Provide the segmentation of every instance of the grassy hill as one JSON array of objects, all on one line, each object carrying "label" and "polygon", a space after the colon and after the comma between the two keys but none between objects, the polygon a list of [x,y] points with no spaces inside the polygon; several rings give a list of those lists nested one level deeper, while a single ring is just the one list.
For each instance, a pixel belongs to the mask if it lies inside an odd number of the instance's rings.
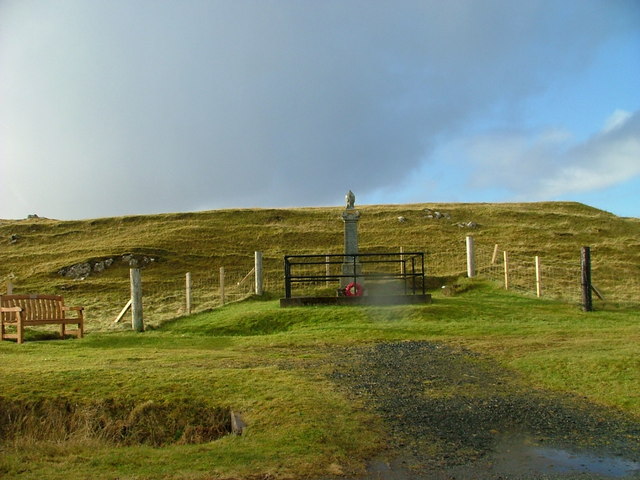
[{"label": "grassy hill", "polygon": [[[184,274],[191,271],[200,307],[215,306],[219,267],[225,267],[228,277],[226,284],[231,287],[253,267],[253,251],[263,251],[267,291],[276,295],[282,295],[282,258],[284,254],[342,253],[343,229],[340,207],[331,208],[245,209],[106,218],[78,221],[62,221],[40,218],[21,220],[0,220],[0,281],[13,281],[15,293],[64,293],[68,303],[86,306],[89,330],[107,327],[128,299],[128,261],[131,255],[139,260],[142,267],[148,321],[152,324],[180,314],[184,308]],[[368,252],[426,251],[428,275],[453,276],[465,272],[464,245],[466,235],[474,235],[481,262],[488,263],[495,244],[508,252],[514,263],[519,257],[530,263],[535,255],[541,256],[546,266],[579,266],[579,250],[582,245],[591,245],[596,274],[594,282],[615,300],[634,301],[640,297],[640,219],[623,218],[577,203],[547,202],[543,203],[478,204],[435,204],[360,206],[361,218],[359,225],[360,251]],[[59,272],[66,267],[87,262],[93,265],[106,260],[110,264],[101,271],[92,271],[79,279],[62,276]]]}]

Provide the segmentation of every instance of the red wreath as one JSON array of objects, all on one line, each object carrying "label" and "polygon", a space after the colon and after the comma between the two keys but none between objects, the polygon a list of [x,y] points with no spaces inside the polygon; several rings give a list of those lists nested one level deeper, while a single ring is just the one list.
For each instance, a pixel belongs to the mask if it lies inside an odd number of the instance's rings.
[{"label": "red wreath", "polygon": [[346,296],[355,296],[357,297],[362,296],[363,292],[363,288],[360,284],[355,282],[351,282],[345,287],[344,291]]}]

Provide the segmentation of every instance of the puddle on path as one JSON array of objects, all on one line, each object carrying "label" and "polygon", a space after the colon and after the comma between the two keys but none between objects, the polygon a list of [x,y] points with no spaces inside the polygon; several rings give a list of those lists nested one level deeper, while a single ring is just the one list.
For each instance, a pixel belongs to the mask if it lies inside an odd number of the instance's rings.
[{"label": "puddle on path", "polygon": [[491,457],[492,469],[498,473],[531,473],[552,475],[565,474],[588,474],[601,476],[609,478],[622,478],[640,475],[640,462],[619,457],[590,452],[573,451],[541,445],[527,438],[510,436],[504,438],[497,444],[496,452]]},{"label": "puddle on path", "polygon": [[368,473],[358,480],[415,480],[419,479],[440,480],[481,480],[514,479],[567,479],[571,478],[590,479],[640,479],[640,462],[626,458],[576,450],[574,451],[555,448],[538,443],[527,437],[509,435],[502,438],[496,445],[495,452],[475,462],[437,470],[409,467],[411,461],[405,462],[398,459],[391,462],[376,460],[369,464]]}]

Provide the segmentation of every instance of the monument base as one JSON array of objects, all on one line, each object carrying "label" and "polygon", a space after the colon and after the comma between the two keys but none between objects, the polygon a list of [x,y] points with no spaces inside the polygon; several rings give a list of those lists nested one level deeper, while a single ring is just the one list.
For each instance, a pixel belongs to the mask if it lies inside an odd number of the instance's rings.
[{"label": "monument base", "polygon": [[422,304],[431,303],[431,294],[417,294],[415,295],[388,295],[351,297],[343,296],[327,297],[329,296],[280,298],[280,307],[310,306],[315,305],[399,305]]},{"label": "monument base", "polygon": [[341,289],[345,287],[349,284],[355,281],[362,285],[364,280],[361,276],[363,271],[359,262],[355,264],[351,262],[344,262],[341,267],[342,275],[346,275],[340,278],[339,282]]}]

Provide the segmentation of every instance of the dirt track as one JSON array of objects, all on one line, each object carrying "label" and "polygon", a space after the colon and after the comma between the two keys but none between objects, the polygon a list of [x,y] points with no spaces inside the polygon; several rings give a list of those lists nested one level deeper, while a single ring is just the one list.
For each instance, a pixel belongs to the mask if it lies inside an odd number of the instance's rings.
[{"label": "dirt track", "polygon": [[513,374],[486,358],[465,350],[456,350],[437,343],[412,341],[380,344],[371,347],[342,349],[336,352],[332,380],[351,395],[363,398],[386,423],[389,433],[389,448],[382,457],[371,461],[366,479],[383,479],[390,480],[421,479],[640,478],[640,423],[608,409],[594,405],[581,398],[560,395],[532,388]]}]

